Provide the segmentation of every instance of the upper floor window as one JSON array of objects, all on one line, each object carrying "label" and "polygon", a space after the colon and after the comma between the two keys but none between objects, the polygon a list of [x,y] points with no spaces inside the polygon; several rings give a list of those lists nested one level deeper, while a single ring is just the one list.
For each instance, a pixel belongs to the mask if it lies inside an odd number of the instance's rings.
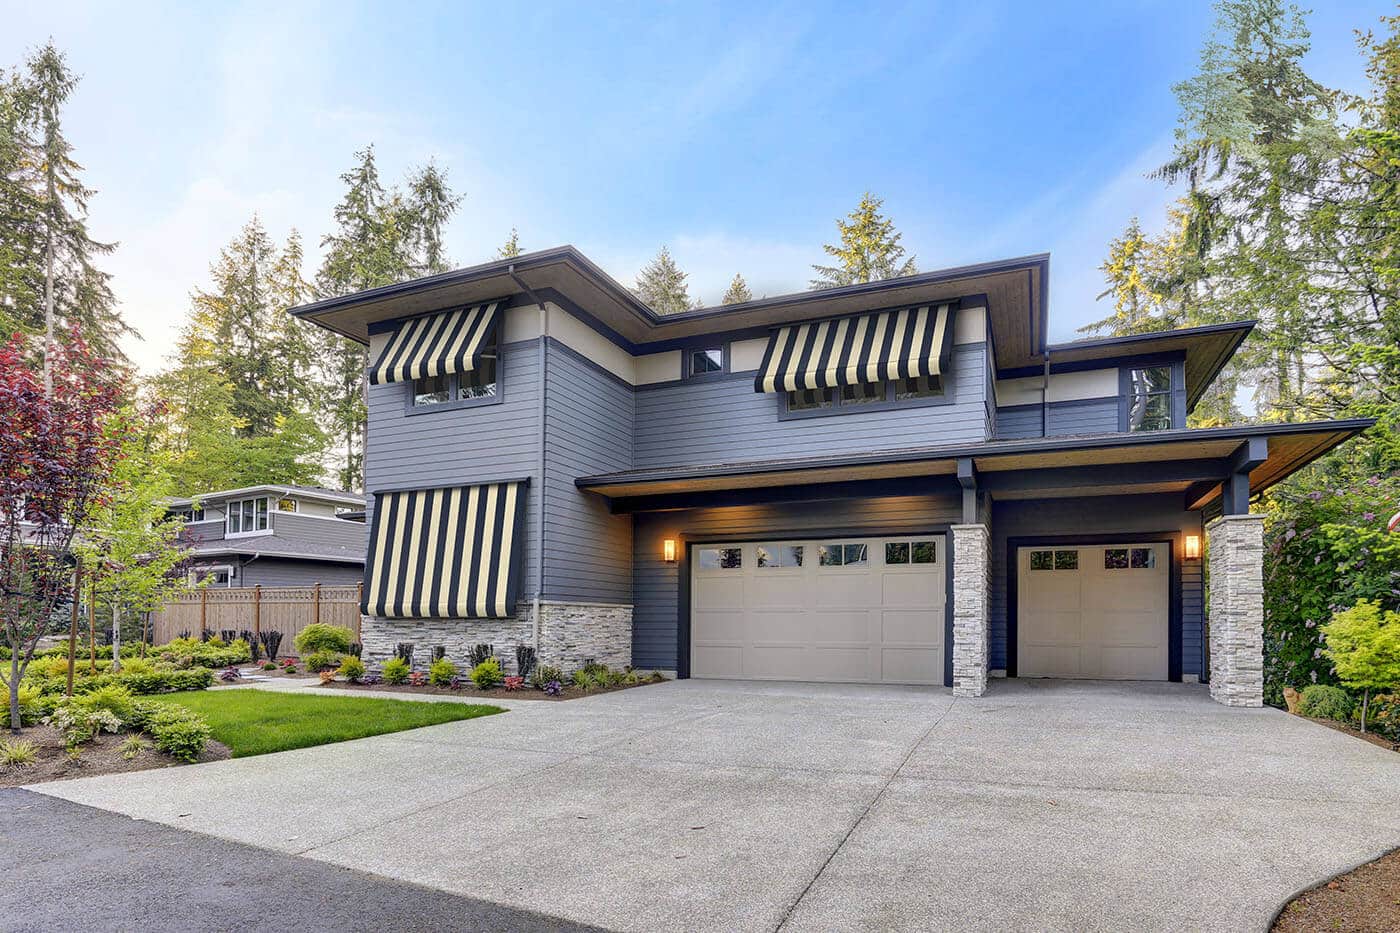
[{"label": "upper floor window", "polygon": [[1125,382],[1127,395],[1127,431],[1153,431],[1173,428],[1172,407],[1172,365],[1136,367],[1127,370]]},{"label": "upper floor window", "polygon": [[862,383],[833,389],[807,389],[786,393],[786,410],[791,413],[814,412],[825,410],[851,411],[918,403],[931,399],[938,399],[944,397],[944,387],[939,376],[923,376],[875,384]]},{"label": "upper floor window", "polygon": [[489,399],[496,397],[498,390],[498,354],[496,338],[494,334],[476,367],[466,372],[414,379],[412,383],[412,406],[417,407],[431,406],[450,402]]},{"label": "upper floor window", "polygon": [[298,503],[296,499],[288,497],[283,497],[278,500],[276,505],[277,511],[294,513],[298,511]]},{"label": "upper floor window", "polygon": [[173,510],[173,516],[181,519],[188,523],[193,522],[201,522],[206,520],[206,514],[204,508],[184,508]]},{"label": "upper floor window", "polygon": [[686,371],[685,376],[689,378],[715,373],[720,373],[724,371],[724,349],[721,345],[712,347],[696,348],[687,351]]},{"label": "upper floor window", "polygon": [[267,496],[227,502],[227,534],[232,535],[254,533],[269,530],[269,501]]}]

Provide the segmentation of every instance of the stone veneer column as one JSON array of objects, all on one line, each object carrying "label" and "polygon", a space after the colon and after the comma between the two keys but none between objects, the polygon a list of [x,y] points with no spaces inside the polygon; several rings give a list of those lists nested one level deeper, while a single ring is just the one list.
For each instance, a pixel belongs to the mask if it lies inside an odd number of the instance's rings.
[{"label": "stone veneer column", "polygon": [[951,526],[953,553],[953,695],[971,697],[981,696],[985,691],[988,677],[989,639],[990,546],[988,527],[984,524],[963,524]]},{"label": "stone veneer column", "polygon": [[1255,515],[1230,515],[1215,519],[1206,526],[1209,550],[1209,604],[1210,694],[1216,701],[1229,706],[1261,707],[1263,703],[1263,517]]}]

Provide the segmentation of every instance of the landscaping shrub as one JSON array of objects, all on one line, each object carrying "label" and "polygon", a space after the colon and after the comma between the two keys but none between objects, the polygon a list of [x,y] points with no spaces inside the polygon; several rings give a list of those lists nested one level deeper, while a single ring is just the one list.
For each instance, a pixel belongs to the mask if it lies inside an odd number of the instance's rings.
[{"label": "landscaping shrub", "polygon": [[544,689],[545,685],[551,682],[562,682],[564,678],[563,671],[559,667],[551,665],[537,665],[531,678],[531,684],[537,689]]},{"label": "landscaping shrub", "polygon": [[30,683],[21,683],[19,690],[19,701],[22,726],[32,726],[51,713],[57,695],[44,695],[39,688]]},{"label": "landscaping shrub", "polygon": [[132,760],[148,747],[138,734],[132,734],[120,745],[120,751],[124,760]]},{"label": "landscaping shrub", "polygon": [[1298,709],[1299,714],[1306,717],[1330,719],[1340,721],[1345,721],[1350,718],[1354,702],[1343,689],[1330,685],[1316,684],[1306,687],[1302,692]]},{"label": "landscaping shrub", "polygon": [[331,652],[343,655],[349,653],[353,638],[353,634],[349,628],[322,623],[314,623],[305,627],[295,636],[294,644],[298,653],[304,656],[318,652]]},{"label": "landscaping shrub", "polygon": [[518,675],[506,676],[504,679],[504,686],[507,691],[515,691],[520,689],[524,683],[524,678]]},{"label": "landscaping shrub", "polygon": [[15,769],[32,765],[37,759],[37,746],[32,742],[25,740],[0,741],[0,766],[8,770]]},{"label": "landscaping shrub", "polygon": [[202,642],[196,639],[177,638],[157,649],[158,655],[164,660],[188,667],[195,666],[214,668],[223,668],[252,661],[252,654],[247,642],[236,640],[228,644],[217,638]]},{"label": "landscaping shrub", "polygon": [[[117,684],[127,687],[132,693],[141,695],[206,689],[214,683],[214,672],[204,666],[182,670],[176,669],[154,670],[147,672],[122,671],[116,674],[109,674],[87,679],[84,683],[91,684],[91,690],[110,684]],[[75,693],[80,687],[75,683]]]},{"label": "landscaping shrub", "polygon": [[226,683],[232,683],[242,679],[241,671],[236,667],[230,667],[219,673],[219,679]]},{"label": "landscaping shrub", "polygon": [[520,645],[516,649],[517,675],[523,678],[530,678],[537,664],[537,652],[532,646]]},{"label": "landscaping shrub", "polygon": [[275,671],[278,669],[278,665],[272,661],[268,661],[262,664],[262,670],[269,672]]},{"label": "landscaping shrub", "polygon": [[408,681],[410,670],[409,663],[401,657],[396,657],[385,662],[381,674],[384,683],[392,685],[402,685]]},{"label": "landscaping shrub", "polygon": [[502,686],[504,679],[503,674],[498,660],[494,657],[490,657],[475,666],[471,673],[472,680],[478,689],[487,690]]},{"label": "landscaping shrub", "polygon": [[554,696],[560,695],[563,691],[563,687],[560,681],[556,680],[551,680],[545,683],[542,688],[547,695]]},{"label": "landscaping shrub", "polygon": [[1342,684],[1362,694],[1360,717],[1361,732],[1367,731],[1371,693],[1400,689],[1400,612],[1385,611],[1377,601],[1362,599],[1349,609],[1336,613],[1322,630],[1326,645],[1325,654],[1333,661],[1335,674]]},{"label": "landscaping shrub", "polygon": [[450,686],[458,671],[457,665],[446,658],[441,658],[431,663],[429,674],[429,682],[436,686]]},{"label": "landscaping shrub", "polygon": [[303,657],[303,662],[306,669],[311,672],[318,672],[337,669],[341,664],[344,654],[333,650],[315,650]]},{"label": "landscaping shrub", "polygon": [[132,691],[124,685],[117,683],[109,683],[83,694],[76,694],[69,703],[74,707],[85,712],[105,710],[111,713],[123,722],[128,722],[132,717],[134,705],[134,697]]},{"label": "landscaping shrub", "polygon": [[[1368,719],[1370,730],[1391,740],[1400,742],[1400,693],[1377,694],[1371,697]],[[1355,718],[1359,718],[1359,709]]]},{"label": "landscaping shrub", "polygon": [[478,643],[470,648],[468,654],[469,664],[474,668],[483,663],[494,655],[494,650],[492,645],[484,643]]},{"label": "landscaping shrub", "polygon": [[360,683],[365,674],[366,668],[360,658],[354,655],[347,655],[342,660],[338,673],[349,683]]},{"label": "landscaping shrub", "polygon": [[125,723],[107,709],[84,710],[72,699],[61,704],[43,721],[61,733],[64,737],[66,746],[71,750],[77,746],[90,740],[100,731],[114,733],[120,730]]},{"label": "landscaping shrub", "polygon": [[203,718],[183,707],[162,704],[159,708],[151,712],[145,720],[143,730],[151,736],[157,748],[180,761],[195,762],[203,752],[211,735],[211,729]]}]

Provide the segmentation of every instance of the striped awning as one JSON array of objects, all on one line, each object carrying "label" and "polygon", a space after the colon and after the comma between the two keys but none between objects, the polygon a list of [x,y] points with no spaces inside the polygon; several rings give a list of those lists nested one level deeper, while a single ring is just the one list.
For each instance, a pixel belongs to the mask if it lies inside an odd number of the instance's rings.
[{"label": "striped awning", "polygon": [[492,302],[410,319],[401,324],[370,371],[370,382],[375,385],[470,371],[476,368],[498,325],[500,314],[500,302]]},{"label": "striped awning", "polygon": [[858,316],[779,327],[771,336],[755,381],[755,391],[769,393],[875,383],[922,376],[936,376],[946,372],[952,344],[953,305],[943,304],[877,312]]},{"label": "striped awning", "polygon": [[362,611],[367,615],[391,618],[506,618],[514,615],[522,565],[526,480],[377,494],[366,567]]}]

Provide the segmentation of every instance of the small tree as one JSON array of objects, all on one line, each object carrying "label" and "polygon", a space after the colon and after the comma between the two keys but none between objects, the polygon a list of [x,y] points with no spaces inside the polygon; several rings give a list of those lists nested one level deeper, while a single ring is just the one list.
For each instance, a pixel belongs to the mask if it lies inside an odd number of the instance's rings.
[{"label": "small tree", "polygon": [[656,313],[664,315],[682,312],[690,309],[692,305],[686,282],[687,276],[676,264],[667,247],[663,245],[657,255],[638,275],[634,293]]},{"label": "small tree", "polygon": [[810,282],[817,289],[862,283],[915,274],[917,270],[914,256],[905,257],[906,251],[900,243],[902,235],[896,230],[893,221],[881,214],[883,200],[866,191],[857,207],[847,215],[847,220],[836,220],[840,241],[839,245],[825,244],[822,249],[837,262],[830,266],[816,264],[812,267],[818,276]]},{"label": "small tree", "polygon": [[499,260],[517,258],[522,252],[517,229],[513,227],[509,238],[498,250],[494,258]]},{"label": "small tree", "polygon": [[737,272],[720,302],[726,305],[747,302],[753,299],[752,293],[742,275]]},{"label": "small tree", "polygon": [[54,344],[49,355],[52,394],[46,398],[43,376],[26,356],[24,340],[16,336],[0,348],[0,482],[0,623],[11,654],[8,673],[0,673],[0,678],[9,688],[11,730],[20,731],[19,685],[41,638],[61,628],[60,610],[74,590],[74,545],[94,511],[103,507],[113,469],[122,455],[124,428],[113,420],[121,385],[105,362],[94,355],[75,332],[66,343]]},{"label": "small tree", "polygon": [[1339,680],[1348,687],[1362,691],[1361,732],[1366,732],[1370,692],[1400,688],[1400,612],[1385,611],[1377,602],[1362,599],[1353,607],[1338,613],[1323,628],[1326,645],[1325,652],[1333,663]]}]

